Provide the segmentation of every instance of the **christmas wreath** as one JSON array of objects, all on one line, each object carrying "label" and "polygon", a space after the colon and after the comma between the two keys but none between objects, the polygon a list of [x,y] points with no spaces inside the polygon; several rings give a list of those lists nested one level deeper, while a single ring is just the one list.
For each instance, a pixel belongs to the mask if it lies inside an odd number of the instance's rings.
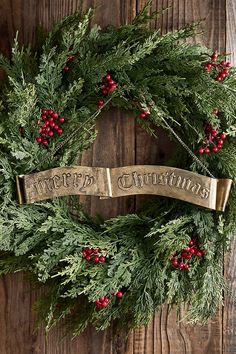
[{"label": "christmas wreath", "polygon": [[175,166],[203,174],[209,172],[218,178],[236,179],[236,149],[235,144],[236,122],[236,80],[235,69],[221,56],[200,45],[186,43],[185,39],[194,36],[197,27],[191,24],[177,31],[161,35],[159,31],[149,29],[147,25],[157,14],[148,15],[150,8],[150,1],[130,24],[115,28],[111,26],[103,29],[96,25],[88,29],[93,10],[84,14],[76,13],[66,18],[54,27],[50,34],[42,38],[37,50],[20,48],[16,39],[10,60],[1,55],[0,66],[7,73],[7,79],[1,89],[0,134],[0,247],[1,251],[0,274],[24,271],[32,275],[32,280],[46,285],[45,295],[35,304],[39,315],[46,323],[47,331],[64,318],[74,336],[78,335],[90,322],[98,329],[105,329],[115,318],[128,329],[148,323],[155,311],[164,303],[175,304],[178,309],[183,302],[189,306],[184,319],[192,323],[205,322],[214,314],[223,300],[223,291],[227,290],[223,274],[223,256],[236,229],[236,197],[233,185],[225,213],[217,212],[165,197],[156,197],[139,213],[116,217],[105,221],[87,215],[77,197],[62,197],[27,205],[19,205],[16,195],[16,176],[57,167],[74,165],[78,157],[96,138],[95,121],[102,111],[114,107],[132,112],[143,129],[155,135],[155,126],[161,126],[177,139],[176,152],[170,163]]}]

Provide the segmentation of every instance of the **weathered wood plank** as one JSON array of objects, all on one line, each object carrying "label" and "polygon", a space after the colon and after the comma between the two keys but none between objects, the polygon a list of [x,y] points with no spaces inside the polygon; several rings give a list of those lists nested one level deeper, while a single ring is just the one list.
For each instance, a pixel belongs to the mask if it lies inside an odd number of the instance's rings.
[{"label": "weathered wood plank", "polygon": [[[235,354],[236,352],[236,300],[235,302],[236,294],[236,267],[235,262],[236,244],[236,240],[233,240],[231,247],[231,252],[226,255],[225,262],[225,276],[229,286],[230,294],[229,296],[226,296],[224,309],[223,324],[223,331],[224,335],[223,340],[223,354]],[[235,40],[236,36],[236,4],[234,0],[226,0],[226,53],[231,53],[230,57],[230,62],[234,65],[236,65],[236,44]]]}]

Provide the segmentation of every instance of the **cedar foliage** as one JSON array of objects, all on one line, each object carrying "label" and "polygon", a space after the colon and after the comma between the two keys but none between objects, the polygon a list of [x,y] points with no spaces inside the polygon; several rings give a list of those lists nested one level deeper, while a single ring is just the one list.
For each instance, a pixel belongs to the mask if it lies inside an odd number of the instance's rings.
[{"label": "cedar foliage", "polygon": [[[70,198],[71,209],[77,211],[78,219],[74,218],[68,207],[68,197],[29,205],[19,206],[16,200],[15,176],[41,170],[75,163],[79,153],[83,152],[96,138],[95,121],[101,110],[96,109],[101,78],[109,71],[118,83],[118,87],[111,96],[104,109],[115,107],[137,113],[142,109],[151,109],[149,119],[139,122],[150,134],[154,134],[153,126],[165,126],[162,119],[166,119],[170,125],[194,152],[204,137],[203,122],[208,122],[227,133],[227,140],[222,150],[217,154],[201,158],[215,176],[236,179],[236,150],[235,145],[236,119],[236,77],[234,67],[223,83],[216,82],[202,67],[209,60],[210,50],[202,46],[186,43],[185,39],[195,35],[196,25],[189,25],[177,31],[161,35],[160,31],[147,29],[147,25],[157,14],[148,15],[152,2],[148,3],[131,24],[115,28],[110,26],[104,30],[96,25],[89,30],[89,25],[93,11],[73,14],[57,24],[45,40],[40,52],[33,54],[29,48],[20,47],[16,38],[10,60],[0,55],[0,67],[7,72],[7,81],[1,92],[0,129],[0,245],[1,252],[0,274],[24,270],[32,274],[35,281],[47,285],[47,293],[36,305],[39,315],[46,323],[46,331],[65,318],[73,335],[78,335],[90,323],[94,323],[97,329],[105,329],[115,318],[129,329],[148,323],[153,314],[163,303],[176,304],[178,309],[183,302],[188,305],[187,320],[193,323],[205,322],[212,317],[223,300],[223,291],[226,287],[222,273],[224,253],[236,228],[235,224],[236,208],[234,186],[226,213],[214,212],[195,206],[165,198],[156,198],[149,207],[137,214],[116,217],[110,220],[99,222],[86,214],[75,198]],[[64,133],[51,141],[47,150],[35,142],[38,130],[36,119],[43,107],[54,109],[66,117]],[[193,233],[197,233],[200,244],[206,251],[204,258],[192,260],[189,272],[184,272],[173,268],[169,260],[173,253],[187,247]],[[191,159],[180,145],[179,150],[172,162],[179,167],[202,173],[201,168]],[[81,252],[84,247],[99,247],[108,260],[103,264],[95,264],[84,261]],[[125,292],[121,301],[111,296],[109,307],[97,311],[94,303],[100,296],[111,295],[117,288]],[[63,68],[69,55],[75,55],[70,72],[64,73]],[[212,113],[214,107],[220,107],[220,117]]]}]

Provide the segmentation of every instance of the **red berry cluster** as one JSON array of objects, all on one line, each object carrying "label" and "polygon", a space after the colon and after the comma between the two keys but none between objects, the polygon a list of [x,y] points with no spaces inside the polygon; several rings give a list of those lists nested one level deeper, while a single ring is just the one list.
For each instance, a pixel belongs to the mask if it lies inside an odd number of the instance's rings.
[{"label": "red berry cluster", "polygon": [[62,116],[58,116],[57,112],[51,109],[42,109],[41,112],[41,118],[43,122],[43,124],[41,124],[39,132],[40,132],[40,136],[37,137],[36,140],[39,144],[48,145],[49,142],[48,139],[53,137],[56,131],[60,136],[63,132],[63,129],[58,125],[59,123],[63,124],[65,120],[66,119]]},{"label": "red berry cluster", "polygon": [[227,76],[229,72],[229,68],[231,67],[231,63],[224,60],[217,64],[216,62],[217,60],[217,53],[215,52],[214,51],[211,57],[211,61],[205,64],[204,66],[207,71],[210,72],[213,70],[215,76],[215,80],[218,81],[222,81]]},{"label": "red berry cluster", "polygon": [[106,296],[102,297],[95,301],[96,305],[96,306],[98,309],[105,308],[107,307],[110,301],[111,300],[107,297],[109,296]]},{"label": "red berry cluster", "polygon": [[68,55],[67,60],[64,66],[64,67],[63,71],[64,69],[64,72],[66,72],[70,71],[70,68],[69,63],[73,61],[75,56],[73,55],[70,56],[69,57]]},{"label": "red berry cluster", "polygon": [[84,248],[82,251],[82,255],[84,256],[85,260],[89,262],[89,261],[93,261],[95,263],[103,263],[107,260],[106,259],[104,256],[98,254],[102,253],[100,248]]},{"label": "red berry cluster", "polygon": [[[107,307],[110,301],[109,297],[107,296],[103,296],[105,297],[102,297],[95,301],[96,305],[96,306],[98,309],[105,308]],[[120,291],[116,291],[118,292],[113,293],[113,296],[115,296],[119,299],[121,299],[123,297],[123,293]]]},{"label": "red berry cluster", "polygon": [[103,77],[101,87],[101,94],[105,96],[110,93],[112,92],[116,89],[117,85],[117,84],[112,78],[110,73],[108,71],[105,77]]},{"label": "red berry cluster", "polygon": [[196,236],[193,236],[189,242],[189,247],[186,248],[182,250],[179,254],[175,252],[170,260],[170,261],[174,268],[176,268],[182,270],[188,270],[190,267],[188,263],[189,260],[194,256],[198,257],[202,257],[205,253],[205,249],[200,249]]},{"label": "red berry cluster", "polygon": [[144,119],[149,115],[151,114],[147,111],[142,111],[139,113],[139,117],[142,119]]},{"label": "red berry cluster", "polygon": [[201,155],[204,153],[209,154],[210,152],[215,153],[216,153],[222,148],[225,138],[226,140],[226,136],[224,133],[220,133],[208,123],[206,123],[204,128],[205,134],[205,139],[204,141],[205,147],[200,147],[198,150],[199,154]]}]

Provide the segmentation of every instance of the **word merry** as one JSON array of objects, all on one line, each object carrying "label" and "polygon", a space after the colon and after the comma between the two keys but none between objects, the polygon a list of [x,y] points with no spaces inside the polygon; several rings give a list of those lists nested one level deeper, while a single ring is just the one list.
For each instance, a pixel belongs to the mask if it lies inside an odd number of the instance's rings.
[{"label": "word merry", "polygon": [[39,178],[39,179],[33,182],[33,185],[35,189],[38,194],[43,194],[46,192],[53,192],[53,190],[58,190],[62,188],[68,189],[75,188],[79,190],[80,192],[85,193],[87,188],[94,184],[95,180],[94,176],[88,174],[76,173],[63,173],[60,175],[56,175],[48,177]]}]

